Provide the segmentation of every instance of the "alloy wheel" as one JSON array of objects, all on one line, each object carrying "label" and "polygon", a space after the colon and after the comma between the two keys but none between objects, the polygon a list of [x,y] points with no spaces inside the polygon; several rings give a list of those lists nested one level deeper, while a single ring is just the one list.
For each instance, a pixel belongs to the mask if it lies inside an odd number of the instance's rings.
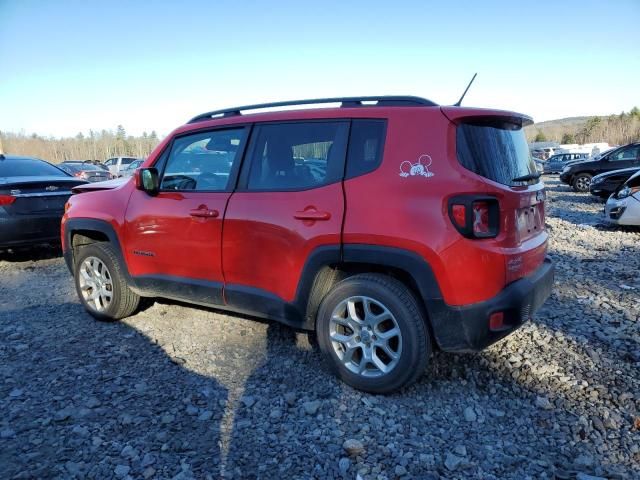
[{"label": "alloy wheel", "polygon": [[387,374],[396,367],[401,357],[402,351],[402,335],[397,321],[388,308],[379,301],[365,296],[352,296],[342,301],[336,306],[331,315],[329,332],[331,343],[336,354],[344,366],[353,373],[366,377],[377,377]]},{"label": "alloy wheel", "polygon": [[89,307],[98,312],[103,312],[110,307],[113,297],[113,283],[111,275],[105,263],[96,257],[90,256],[83,261],[79,268],[79,284],[81,293],[84,300]]},{"label": "alloy wheel", "polygon": [[579,191],[585,191],[589,189],[590,183],[590,179],[586,177],[581,177],[576,180],[576,186]]}]

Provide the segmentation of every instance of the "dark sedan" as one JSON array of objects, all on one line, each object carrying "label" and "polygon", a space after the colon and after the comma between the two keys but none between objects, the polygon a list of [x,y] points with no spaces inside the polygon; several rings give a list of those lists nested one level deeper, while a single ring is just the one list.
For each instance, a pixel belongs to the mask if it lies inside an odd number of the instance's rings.
[{"label": "dark sedan", "polygon": [[65,204],[71,193],[71,188],[88,182],[72,176],[45,161],[33,158],[0,155],[0,248],[7,248],[45,243],[58,243],[60,239],[60,223]]},{"label": "dark sedan", "polygon": [[616,170],[600,174],[593,177],[590,184],[590,193],[605,199],[609,197],[620,186],[625,182],[633,175],[640,170],[640,167],[632,167],[630,168]]},{"label": "dark sedan", "polygon": [[109,171],[89,161],[65,161],[57,166],[71,175],[90,182],[95,182],[111,180],[113,177]]}]

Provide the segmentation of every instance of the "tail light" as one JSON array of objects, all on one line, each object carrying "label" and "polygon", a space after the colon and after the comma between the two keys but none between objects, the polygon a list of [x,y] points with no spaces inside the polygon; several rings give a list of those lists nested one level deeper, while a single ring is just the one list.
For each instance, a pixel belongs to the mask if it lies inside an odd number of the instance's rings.
[{"label": "tail light", "polygon": [[16,199],[17,198],[11,195],[6,195],[0,194],[0,206],[3,206],[12,204]]},{"label": "tail light", "polygon": [[499,201],[494,197],[467,195],[463,195],[450,198],[448,207],[450,218],[454,226],[464,237],[477,239],[480,238],[492,238],[497,236],[499,232]]}]

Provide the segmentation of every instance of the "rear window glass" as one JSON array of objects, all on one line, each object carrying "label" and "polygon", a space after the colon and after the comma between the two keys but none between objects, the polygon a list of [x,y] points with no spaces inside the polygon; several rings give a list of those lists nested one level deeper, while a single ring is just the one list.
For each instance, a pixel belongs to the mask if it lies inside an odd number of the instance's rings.
[{"label": "rear window glass", "polygon": [[535,164],[531,158],[523,129],[514,123],[493,121],[461,124],[457,128],[457,153],[458,159],[462,166],[475,173],[489,179],[505,185],[516,186],[536,183],[540,180],[534,177],[529,180],[515,180],[530,175],[537,175]]},{"label": "rear window glass", "polygon": [[66,173],[48,163],[41,160],[24,158],[25,159],[8,159],[0,160],[0,177],[27,176],[60,176],[64,177],[68,176]]}]

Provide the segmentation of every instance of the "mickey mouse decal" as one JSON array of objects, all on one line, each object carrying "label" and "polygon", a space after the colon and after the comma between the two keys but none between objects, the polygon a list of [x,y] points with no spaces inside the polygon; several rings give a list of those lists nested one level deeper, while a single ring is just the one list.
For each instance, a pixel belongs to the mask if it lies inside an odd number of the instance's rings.
[{"label": "mickey mouse decal", "polygon": [[429,167],[431,166],[432,162],[432,158],[428,155],[425,154],[420,156],[415,164],[413,164],[409,161],[403,161],[400,165],[400,171],[399,175],[402,177],[415,176],[422,176],[428,178],[434,176],[434,173],[429,171]]}]

